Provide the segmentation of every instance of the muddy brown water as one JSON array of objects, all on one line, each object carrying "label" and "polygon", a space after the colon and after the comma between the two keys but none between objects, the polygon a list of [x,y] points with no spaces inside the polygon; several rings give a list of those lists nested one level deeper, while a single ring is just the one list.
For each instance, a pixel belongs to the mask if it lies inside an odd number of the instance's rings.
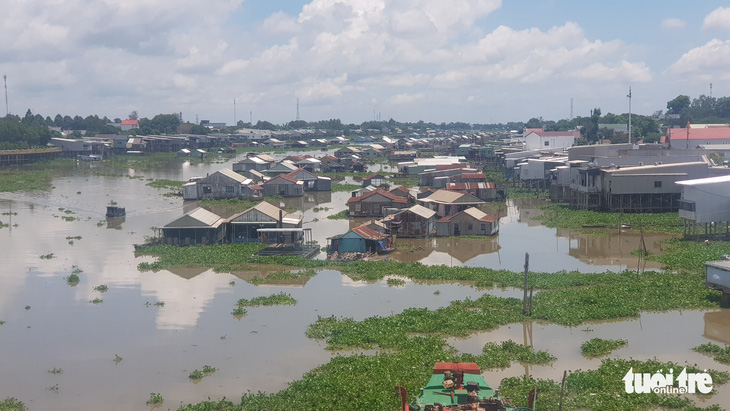
[{"label": "muddy brown water", "polygon": [[[439,308],[456,299],[475,298],[485,292],[506,296],[519,296],[516,290],[478,290],[467,285],[415,283],[408,281],[404,287],[388,287],[385,281],[370,284],[354,281],[336,271],[324,270],[315,277],[286,284],[254,286],[244,280],[267,272],[215,273],[206,269],[183,268],[141,273],[136,266],[149,258],[134,258],[133,247],[158,228],[187,212],[196,204],[184,204],[180,198],[162,196],[167,190],[144,186],[148,178],[184,180],[229,166],[232,160],[219,164],[170,163],[153,171],[107,170],[103,164],[80,163],[79,168],[128,174],[143,179],[79,175],[56,177],[51,190],[0,194],[0,221],[10,226],[0,229],[0,322],[0,398],[12,396],[24,401],[31,410],[142,409],[151,392],[162,393],[166,408],[223,396],[235,399],[247,391],[275,392],[332,357],[321,342],[306,338],[304,331],[319,316],[345,316],[357,319],[400,312],[407,307]],[[530,253],[532,271],[580,270],[586,273],[635,269],[639,260],[629,253],[639,245],[636,233],[609,231],[604,236],[588,236],[566,230],[547,229],[531,218],[540,213],[539,204],[522,200],[501,208],[501,231],[498,237],[483,239],[398,239],[399,250],[383,258],[432,264],[481,266],[522,271],[525,251]],[[529,367],[531,375],[559,380],[563,369],[597,367],[597,360],[582,358],[578,346],[592,336],[629,339],[629,346],[614,355],[695,362],[706,368],[728,369],[689,349],[702,342],[730,343],[730,313],[724,310],[642,314],[641,319],[569,328],[552,325],[532,324],[532,345],[555,354],[559,360],[550,367]],[[306,227],[312,227],[315,239],[323,246],[327,237],[342,233],[358,222],[325,218],[343,209],[349,193],[316,193],[280,202],[303,212]],[[249,308],[246,316],[238,320],[230,314],[237,300],[282,292],[290,293],[299,303],[295,306]],[[511,339],[522,342],[523,325],[517,324],[449,343],[466,352],[479,351],[485,342]],[[487,380],[496,385],[503,376],[524,374],[524,367],[514,366],[506,370],[488,371]],[[107,221],[104,217],[105,208],[112,200],[127,210],[126,218]],[[219,370],[195,384],[188,379],[189,373],[208,364]],[[659,253],[664,236],[645,235],[645,241],[652,250]],[[716,403],[730,403],[729,388],[717,387]],[[79,285],[69,286],[65,279],[76,268],[81,269]],[[103,283],[110,288],[105,294],[93,289]],[[55,367],[64,370],[59,375],[47,372]],[[115,364],[115,354],[124,359]]]}]

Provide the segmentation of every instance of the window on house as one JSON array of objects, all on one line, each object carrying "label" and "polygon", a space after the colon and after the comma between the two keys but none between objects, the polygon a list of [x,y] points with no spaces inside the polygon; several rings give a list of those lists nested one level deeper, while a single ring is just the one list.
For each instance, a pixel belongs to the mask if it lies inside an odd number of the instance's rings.
[{"label": "window on house", "polygon": [[234,187],[232,186],[225,186],[226,194],[234,194]]},{"label": "window on house", "polygon": [[356,203],[355,206],[355,210],[356,212],[360,212],[361,210],[361,203]]},{"label": "window on house", "polygon": [[547,139],[545,142],[544,140],[544,146],[546,146],[546,147],[550,145],[550,143]]},{"label": "window on house", "polygon": [[486,231],[486,224],[481,224],[481,231]]},{"label": "window on house", "polygon": [[472,224],[468,224],[467,226],[467,230],[470,231],[474,230],[473,229],[473,225]]},{"label": "window on house", "polygon": [[211,186],[203,186],[203,193],[208,194],[212,193],[212,189]]},{"label": "window on house", "polygon": [[662,186],[662,181],[654,181],[654,187],[657,188],[661,188]]}]

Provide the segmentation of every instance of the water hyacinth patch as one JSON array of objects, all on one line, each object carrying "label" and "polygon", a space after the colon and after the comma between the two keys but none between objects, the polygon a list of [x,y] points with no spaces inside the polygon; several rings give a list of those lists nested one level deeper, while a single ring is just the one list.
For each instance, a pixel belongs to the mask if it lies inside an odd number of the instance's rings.
[{"label": "water hyacinth patch", "polygon": [[591,357],[605,355],[611,353],[611,352],[628,344],[628,341],[621,339],[608,339],[594,338],[581,345],[581,353],[585,356]]},{"label": "water hyacinth patch", "polygon": [[285,305],[294,305],[298,302],[288,294],[281,292],[281,293],[270,295],[272,296],[265,296],[255,297],[251,299],[239,299],[237,303],[237,307],[251,307],[262,306]]},{"label": "water hyacinth patch", "polygon": [[705,343],[693,348],[694,351],[707,355],[711,357],[717,361],[726,364],[730,364],[730,346],[726,345],[724,347],[716,344],[710,343]]}]

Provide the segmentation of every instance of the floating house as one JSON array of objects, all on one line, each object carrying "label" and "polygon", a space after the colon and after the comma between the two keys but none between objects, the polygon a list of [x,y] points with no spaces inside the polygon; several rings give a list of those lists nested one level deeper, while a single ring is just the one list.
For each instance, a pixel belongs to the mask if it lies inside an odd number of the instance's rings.
[{"label": "floating house", "polygon": [[436,212],[439,217],[451,216],[468,208],[481,205],[486,202],[468,193],[443,190],[438,190],[427,197],[416,200],[419,204]]},{"label": "floating house", "polygon": [[382,221],[387,227],[389,232],[397,237],[401,237],[420,238],[430,236],[435,234],[436,212],[419,205],[415,205],[411,207],[386,216]]},{"label": "floating house", "polygon": [[349,215],[356,217],[382,217],[386,208],[393,208],[398,209],[407,207],[408,202],[406,198],[400,197],[379,188],[374,191],[355,197],[350,197],[347,202],[349,209]]},{"label": "floating house", "polygon": [[267,202],[263,201],[255,206],[234,215],[225,220],[229,226],[229,240],[234,243],[243,242],[265,242],[269,243],[278,241],[295,243],[298,238],[295,231],[290,231],[286,233],[286,238],[281,238],[285,233],[280,233],[272,237],[270,234],[262,237],[258,229],[289,228],[301,228],[303,216],[295,214],[290,214],[279,208]]},{"label": "floating house", "polygon": [[218,244],[224,241],[226,233],[226,226],[223,218],[203,208],[199,207],[192,211],[172,221],[161,228],[164,243],[172,245]]},{"label": "floating house", "polygon": [[250,170],[262,171],[266,170],[271,166],[273,162],[262,158],[259,156],[250,156],[245,159],[238,162],[232,164],[232,169],[237,172],[249,171]]},{"label": "floating house", "polygon": [[327,177],[319,176],[309,171],[300,168],[285,175],[299,181],[303,181],[303,187],[304,191],[331,191],[331,178]]},{"label": "floating house", "polygon": [[251,180],[229,169],[222,169],[206,176],[206,177],[189,182],[183,185],[183,196],[184,200],[198,200],[206,198],[215,199],[237,198],[243,196],[243,187],[251,183]]},{"label": "floating house", "polygon": [[266,175],[273,177],[280,174],[287,174],[298,169],[298,167],[292,162],[288,160],[284,160],[261,172]]},{"label": "floating house", "polygon": [[357,253],[386,253],[392,251],[395,247],[392,236],[379,233],[364,225],[362,225],[351,229],[343,234],[328,238],[329,242],[328,247],[328,254]]},{"label": "floating house", "polygon": [[297,180],[284,174],[280,174],[263,183],[264,192],[264,196],[276,196],[278,195],[284,197],[299,197],[303,196],[304,188],[304,181]]},{"label": "floating house", "polygon": [[440,236],[482,235],[487,236],[497,234],[499,230],[499,220],[497,216],[489,215],[474,207],[472,207],[451,216],[443,217],[436,222],[436,234]]},{"label": "floating house", "polygon": [[387,178],[381,174],[374,173],[362,178],[362,187],[372,186],[377,187],[387,184]]},{"label": "floating house", "polygon": [[480,183],[471,182],[465,183],[447,183],[445,188],[449,191],[466,192],[482,200],[487,201],[496,199],[498,195],[495,183],[479,182]]}]

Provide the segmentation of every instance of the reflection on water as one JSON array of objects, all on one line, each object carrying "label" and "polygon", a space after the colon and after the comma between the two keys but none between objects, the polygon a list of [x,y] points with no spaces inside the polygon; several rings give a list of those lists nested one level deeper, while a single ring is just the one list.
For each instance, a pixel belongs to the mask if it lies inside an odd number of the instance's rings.
[{"label": "reflection on water", "polygon": [[[253,269],[230,274],[189,267],[140,273],[136,265],[153,260],[148,257],[134,258],[134,244],[142,243],[153,231],[197,206],[145,185],[149,178],[180,180],[213,172],[237,160],[230,159],[221,164],[170,163],[154,170],[109,169],[103,164],[94,164],[103,175],[58,176],[51,190],[0,194],[0,221],[11,226],[0,229],[0,321],[6,321],[0,328],[0,398],[13,395],[36,409],[143,409],[150,392],[161,392],[169,404],[221,397],[235,398],[248,390],[274,392],[332,357],[319,342],[305,337],[306,327],[320,316],[348,316],[359,320],[374,315],[389,315],[410,307],[438,308],[456,299],[480,297],[485,291],[461,285],[407,282],[406,287],[388,287],[385,281],[370,284],[353,280],[335,271],[324,271],[313,277],[255,286],[246,281],[281,270],[277,268]],[[521,271],[525,252],[530,252],[533,271],[556,271],[567,269],[594,271],[635,267],[636,258],[629,253],[639,244],[637,234],[610,232],[600,238],[542,227],[531,219],[541,212],[535,202],[490,204],[502,217],[499,236],[479,238],[398,239],[399,249],[385,258],[434,264],[481,266]],[[616,354],[643,357],[656,355],[674,361],[688,360],[708,367],[723,368],[687,348],[706,341],[729,342],[730,326],[726,311],[643,314],[641,320],[591,325],[595,332],[533,324],[530,341],[539,349],[547,349],[560,359],[556,366],[530,369],[531,373],[559,380],[563,368],[575,369],[597,367],[597,361],[583,359],[575,350],[588,337],[629,338],[630,345]],[[327,237],[343,233],[356,221],[326,219],[344,209],[349,193],[308,193],[303,198],[276,200],[304,215],[304,227],[313,228],[314,239],[324,246]],[[230,315],[237,300],[276,293],[287,292],[299,302],[293,307],[253,307],[239,320]],[[478,352],[486,340],[524,339],[521,324],[474,336],[474,349]],[[206,363],[220,370],[197,384],[188,382],[188,373]],[[119,224],[105,219],[106,206],[114,201],[128,212]],[[646,234],[645,241],[652,252],[661,252],[660,241],[665,237]],[[492,384],[502,376],[525,373],[523,366],[489,375]],[[80,283],[72,288],[64,280],[78,266]],[[495,295],[512,296],[515,290],[487,290]],[[65,370],[57,377],[46,371],[55,367]],[[110,290],[102,294],[93,289],[104,283]],[[116,172],[144,178],[109,177]],[[125,359],[117,365],[113,361],[116,353]],[[81,163],[78,168],[87,170],[91,165]],[[99,304],[89,303],[96,298],[104,300]],[[59,390],[47,390],[58,383]]]}]

